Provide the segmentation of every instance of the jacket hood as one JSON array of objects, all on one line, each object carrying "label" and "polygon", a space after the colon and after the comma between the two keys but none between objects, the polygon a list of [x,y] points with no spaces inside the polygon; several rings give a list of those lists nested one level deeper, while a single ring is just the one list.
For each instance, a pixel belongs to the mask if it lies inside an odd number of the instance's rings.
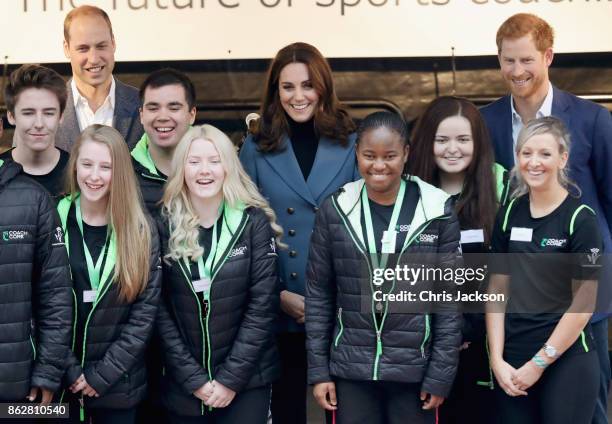
[{"label": "jacket hood", "polygon": [[18,175],[22,172],[22,166],[19,164],[11,160],[4,161],[0,158],[0,191],[12,180]]},{"label": "jacket hood", "polygon": [[135,161],[147,170],[151,174],[160,177],[158,172],[150,155],[148,147],[149,141],[148,137],[146,133],[144,133],[131,152],[131,155]]},{"label": "jacket hood", "polygon": [[[417,183],[419,190],[419,200],[416,206],[414,217],[410,225],[410,229],[404,242],[408,244],[412,237],[422,224],[433,219],[446,215],[445,209],[445,205],[450,196],[443,191],[423,181],[419,178],[415,176],[409,176],[406,181]],[[365,180],[361,179],[356,181],[345,184],[339,192],[333,198],[340,209],[347,217],[362,245],[365,245],[361,228],[361,207],[359,207],[360,196],[365,184]]]}]

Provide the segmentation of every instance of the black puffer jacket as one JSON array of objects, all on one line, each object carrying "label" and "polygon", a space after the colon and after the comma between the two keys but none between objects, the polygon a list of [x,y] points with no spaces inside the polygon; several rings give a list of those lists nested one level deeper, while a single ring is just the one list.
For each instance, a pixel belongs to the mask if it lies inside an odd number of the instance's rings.
[{"label": "black puffer jacket", "polygon": [[[361,211],[359,200],[364,181],[360,180],[346,185],[341,190],[327,199],[318,213],[310,248],[307,272],[306,303],[306,322],[309,384],[332,381],[332,376],[354,380],[376,380],[400,382],[422,382],[422,391],[445,397],[450,390],[458,364],[458,350],[461,340],[461,315],[452,304],[444,305],[445,312],[429,314],[411,313],[387,313],[381,332],[379,345],[374,323],[376,312],[362,313],[361,286],[370,287],[364,272],[366,260],[361,224]],[[419,185],[420,197],[406,240],[402,257],[429,254],[426,258],[442,268],[455,266],[459,253],[459,226],[446,194],[412,176],[412,180]],[[453,282],[448,285],[449,292],[453,290]],[[369,293],[366,302],[370,306]]]},{"label": "black puffer jacket", "polygon": [[145,132],[131,152],[132,160],[134,169],[141,191],[146,208],[153,217],[157,217],[161,208],[158,202],[162,199],[164,185],[166,182],[166,177],[159,174],[148,152],[148,137]]},{"label": "black puffer jacket", "polygon": [[45,189],[21,173],[21,166],[12,160],[0,164],[0,389],[0,401],[22,401],[28,394],[31,386],[42,387],[54,391],[58,390],[65,367],[64,359],[69,349],[72,314],[72,294],[68,262],[63,237],[54,205]]},{"label": "black puffer jacket", "polygon": [[[161,291],[161,267],[159,241],[156,225],[151,221],[151,239],[149,279],[144,290],[130,305],[119,299],[119,284],[100,282],[101,291],[89,314],[84,329],[83,346],[84,344],[84,368],[71,350],[68,356],[65,382],[70,385],[83,373],[88,384],[92,386],[101,397],[97,398],[85,397],[85,407],[122,409],[134,407],[145,397],[147,377],[144,356],[146,345],[152,333]],[[70,206],[70,198],[64,198],[57,204],[62,224],[65,230]],[[67,244],[71,243],[67,236]]]},{"label": "black puffer jacket", "polygon": [[[163,384],[163,402],[167,408],[177,414],[194,416],[204,414],[207,409],[192,393],[212,378],[236,392],[269,384],[277,378],[279,371],[273,324],[278,312],[279,299],[276,249],[270,224],[262,210],[251,208],[244,210],[225,207],[225,217],[212,272],[209,307],[204,311],[200,297],[193,291],[190,271],[183,261],[163,263],[163,296],[158,317],[158,327],[165,353],[165,376]],[[161,222],[160,227],[164,255],[168,253],[169,224]]]}]

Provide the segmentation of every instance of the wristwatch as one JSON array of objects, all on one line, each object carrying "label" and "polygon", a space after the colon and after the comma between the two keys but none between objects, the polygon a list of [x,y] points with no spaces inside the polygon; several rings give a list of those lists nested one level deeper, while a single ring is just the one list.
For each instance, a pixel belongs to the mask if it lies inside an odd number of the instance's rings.
[{"label": "wristwatch", "polygon": [[558,355],[557,354],[557,349],[553,346],[549,345],[545,343],[543,347],[543,350],[546,356],[551,359],[555,359]]}]

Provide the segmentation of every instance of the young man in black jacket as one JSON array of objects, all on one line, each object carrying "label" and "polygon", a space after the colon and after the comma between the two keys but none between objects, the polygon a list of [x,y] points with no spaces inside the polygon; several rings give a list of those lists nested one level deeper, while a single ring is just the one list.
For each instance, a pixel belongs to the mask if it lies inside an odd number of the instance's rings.
[{"label": "young man in black jacket", "polygon": [[147,209],[154,217],[159,211],[160,207],[159,202],[163,193],[163,187],[170,172],[171,163],[175,147],[189,128],[194,122],[196,113],[195,102],[196,95],[193,83],[185,74],[173,69],[166,68],[156,71],[149,75],[140,87],[140,96],[141,100],[140,117],[145,132],[134,148],[131,153],[135,170]]},{"label": "young man in black jacket", "polygon": [[69,350],[72,318],[72,287],[62,231],[53,202],[42,187],[24,175],[21,165],[13,161],[0,160],[0,204],[2,208],[0,215],[0,296],[2,304],[0,308],[0,402],[21,402],[41,399],[44,404],[50,402],[54,393],[59,388]]},{"label": "young man in black jacket", "polygon": [[13,160],[22,165],[24,173],[45,187],[55,200],[62,194],[64,189],[63,173],[69,157],[68,153],[56,147],[56,136],[67,101],[67,93],[65,81],[59,74],[52,69],[37,65],[24,65],[12,72],[5,88],[5,98],[7,106],[7,116],[10,123],[15,126],[12,144],[16,147],[1,154],[0,159],[7,160]]}]

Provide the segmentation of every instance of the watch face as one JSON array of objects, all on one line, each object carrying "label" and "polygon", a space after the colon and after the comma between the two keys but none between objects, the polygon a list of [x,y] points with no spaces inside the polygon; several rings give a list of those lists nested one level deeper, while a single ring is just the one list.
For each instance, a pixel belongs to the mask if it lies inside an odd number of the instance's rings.
[{"label": "watch face", "polygon": [[544,353],[550,358],[554,358],[556,355],[556,350],[554,347],[550,346],[545,346],[544,349]]}]

